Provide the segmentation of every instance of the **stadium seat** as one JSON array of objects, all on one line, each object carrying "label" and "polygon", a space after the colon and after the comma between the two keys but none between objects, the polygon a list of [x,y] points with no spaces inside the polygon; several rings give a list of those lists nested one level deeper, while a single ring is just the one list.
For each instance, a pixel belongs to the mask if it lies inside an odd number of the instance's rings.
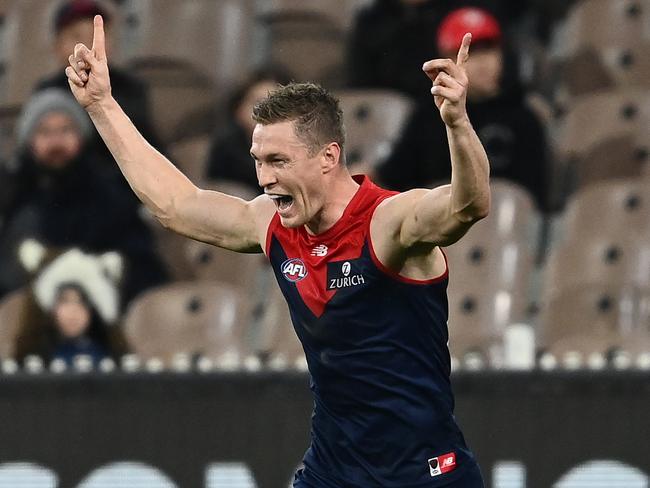
[{"label": "stadium seat", "polygon": [[485,360],[499,354],[504,328],[512,323],[528,322],[527,305],[525,301],[521,299],[521,294],[500,290],[490,284],[478,282],[473,286],[455,291],[450,289],[448,294],[449,300],[449,318],[448,322],[449,336],[449,347],[451,355],[462,360],[468,353],[477,353],[482,354]]},{"label": "stadium seat", "polygon": [[[158,57],[132,59],[129,64],[132,72],[148,84],[152,115],[156,131],[164,143],[172,143],[178,140],[180,132],[179,127],[189,116],[198,112],[209,110],[217,104],[217,92],[216,87],[212,79],[184,60]],[[207,133],[212,127],[206,127]]]},{"label": "stadium seat", "polygon": [[601,234],[584,234],[567,241],[553,250],[550,255],[545,278],[545,295],[552,295],[562,289],[583,284],[605,284],[634,285],[650,288],[650,232],[645,239],[640,239],[636,236],[625,233],[614,235],[604,232]]},{"label": "stadium seat", "polygon": [[650,235],[650,181],[645,181],[641,179],[622,179],[598,182],[575,193],[568,204],[559,236],[554,236],[553,241],[568,240],[576,240],[583,236],[587,238],[594,236],[605,236],[616,238],[623,235],[639,237]]},{"label": "stadium seat", "polygon": [[623,178],[640,176],[645,171],[648,163],[650,132],[650,92],[636,89],[599,92],[581,97],[574,101],[557,131],[561,136],[558,148],[558,156],[570,165],[575,174],[575,183],[578,188],[602,179],[617,177]]},{"label": "stadium seat", "polygon": [[581,285],[560,290],[544,301],[542,309],[539,334],[540,344],[556,354],[571,351],[575,351],[587,354],[595,352],[606,353],[614,349],[625,349],[636,341],[647,339],[650,329],[650,290],[632,286],[621,286],[606,283],[595,285]]},{"label": "stadium seat", "polygon": [[650,31],[646,28],[650,20],[650,0],[583,0],[575,3],[568,15],[566,23],[566,37],[565,54],[570,57],[583,47],[605,48],[610,46],[623,45],[631,46],[637,44],[641,40],[650,38]]},{"label": "stadium seat", "polygon": [[566,89],[570,98],[600,91],[627,88],[650,88],[650,39],[628,46],[621,46],[613,45],[601,48],[587,47],[582,49],[570,58],[561,62],[560,79],[561,86]]},{"label": "stadium seat", "polygon": [[216,280],[244,288],[250,289],[254,284],[265,258],[258,254],[250,254],[238,253],[216,247],[212,245],[191,240],[187,240],[185,250],[193,278],[200,280]]},{"label": "stadium seat", "polygon": [[604,91],[581,97],[573,101],[562,121],[560,129],[562,136],[560,147],[561,153],[569,155],[575,154],[580,155],[605,139],[633,135],[641,142],[646,141],[650,133],[650,97],[648,91],[636,89]]},{"label": "stadium seat", "polygon": [[491,184],[492,198],[490,214],[484,219],[475,224],[462,239],[445,249],[449,259],[450,273],[450,289],[461,290],[479,280],[483,285],[511,291],[527,291],[538,247],[540,217],[529,194],[523,189],[515,184],[502,180],[493,180]]},{"label": "stadium seat", "polygon": [[180,282],[147,291],[139,297],[129,306],[124,322],[125,334],[135,353],[144,359],[156,357],[168,363],[179,353],[191,355],[202,354],[220,360],[227,356],[239,362],[248,354],[248,347],[245,340],[249,317],[249,309],[247,300],[243,291],[223,283],[213,282],[184,283]]},{"label": "stadium seat", "polygon": [[342,60],[344,56],[344,34],[336,24],[328,16],[315,14],[307,16],[269,16],[263,17],[263,30],[266,40],[267,51],[262,57],[271,64],[282,66],[295,77],[295,81],[308,81],[320,83],[330,88],[338,88],[342,82]]},{"label": "stadium seat", "polygon": [[131,30],[128,34],[134,47],[128,53],[128,58],[159,58],[182,59],[214,80],[221,89],[230,86],[236,81],[242,78],[251,67],[256,59],[252,50],[254,14],[254,0],[197,0],[189,1],[167,0],[127,0],[124,6]]},{"label": "stadium seat", "polygon": [[305,355],[292,324],[288,307],[279,287],[275,282],[269,287],[267,300],[260,323],[260,332],[261,336],[258,346],[259,353],[266,358],[266,362],[273,368],[278,369],[299,367],[305,360]]},{"label": "stadium seat", "polygon": [[170,158],[179,169],[194,182],[196,183],[204,179],[206,170],[205,165],[211,141],[210,134],[206,134],[180,140],[170,145],[168,150]]},{"label": "stadium seat", "polygon": [[28,98],[32,91],[36,82],[42,77],[51,73],[56,69],[56,63],[53,56],[52,33],[52,17],[58,2],[46,2],[39,0],[22,0],[12,2],[8,9],[4,34],[5,42],[3,49],[5,53],[6,71],[5,93],[0,95],[0,101],[5,104],[20,105]]},{"label": "stadium seat", "polygon": [[413,102],[403,95],[392,91],[384,90],[359,90],[349,89],[334,93],[339,99],[343,111],[347,134],[346,149],[348,164],[366,163],[371,167],[379,165],[384,159],[390,155],[393,145],[397,141],[406,122],[413,108]]},{"label": "stadium seat", "polygon": [[4,297],[0,302],[0,359],[5,358],[10,358],[14,356],[14,348],[17,335],[19,333],[22,323],[22,318],[25,308],[25,304],[28,296],[26,291],[22,290],[18,290]]}]

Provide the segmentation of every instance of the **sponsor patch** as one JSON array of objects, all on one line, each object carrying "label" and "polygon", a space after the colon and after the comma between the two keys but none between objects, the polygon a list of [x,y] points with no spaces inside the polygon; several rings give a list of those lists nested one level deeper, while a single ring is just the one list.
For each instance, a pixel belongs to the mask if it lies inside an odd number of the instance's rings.
[{"label": "sponsor patch", "polygon": [[354,287],[365,284],[365,276],[357,269],[356,260],[347,260],[328,263],[327,274],[327,290],[333,290],[345,288]]},{"label": "sponsor patch", "polygon": [[438,476],[452,471],[456,468],[456,464],[455,453],[451,452],[446,454],[428,459],[428,463],[430,471],[432,477]]},{"label": "sponsor patch", "polygon": [[283,275],[288,281],[292,282],[296,282],[300,281],[306,277],[308,273],[307,268],[303,261],[298,258],[290,258],[283,262],[281,266],[281,271]]}]

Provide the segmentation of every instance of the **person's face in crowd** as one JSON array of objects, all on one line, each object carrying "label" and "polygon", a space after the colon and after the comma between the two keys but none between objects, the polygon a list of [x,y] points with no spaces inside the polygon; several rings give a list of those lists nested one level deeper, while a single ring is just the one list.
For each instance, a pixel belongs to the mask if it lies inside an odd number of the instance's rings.
[{"label": "person's face in crowd", "polygon": [[[499,94],[502,74],[503,70],[503,55],[501,47],[496,45],[490,45],[486,46],[471,47],[469,58],[465,64],[469,80],[468,99],[478,101],[495,97]],[[455,59],[456,53],[450,56],[448,52],[447,57]]]},{"label": "person's face in crowd", "polygon": [[61,336],[70,339],[82,336],[89,328],[91,317],[90,311],[84,301],[78,290],[71,288],[64,288],[60,292],[54,308],[54,315],[55,325],[58,331]]},{"label": "person's face in crowd", "polygon": [[338,147],[335,143],[329,144],[311,155],[306,144],[296,135],[293,122],[289,121],[266,125],[257,124],[253,132],[251,154],[255,160],[258,182],[273,199],[275,203],[283,226],[295,228],[313,221],[317,218],[324,205],[324,175],[332,166],[339,154],[333,146]]},{"label": "person's face in crowd", "polygon": [[[91,49],[93,38],[93,34],[94,28],[93,19],[89,18],[87,19],[83,18],[75,21],[66,26],[57,33],[55,40],[55,53],[58,61],[61,66],[68,66],[68,57],[72,54],[77,43],[82,43]],[[106,46],[107,54],[110,60],[111,41],[110,43],[110,26],[106,25]]]},{"label": "person's face in crowd", "polygon": [[272,91],[277,88],[277,82],[270,80],[264,80],[257,83],[250,88],[238,106],[235,115],[238,124],[245,129],[247,134],[251,136],[256,125],[251,116],[255,104],[267,96]]},{"label": "person's face in crowd", "polygon": [[51,112],[41,118],[31,139],[31,149],[36,162],[41,166],[53,169],[60,169],[66,167],[68,163],[78,156],[81,150],[83,143],[80,131],[73,119],[67,114],[60,112]]}]

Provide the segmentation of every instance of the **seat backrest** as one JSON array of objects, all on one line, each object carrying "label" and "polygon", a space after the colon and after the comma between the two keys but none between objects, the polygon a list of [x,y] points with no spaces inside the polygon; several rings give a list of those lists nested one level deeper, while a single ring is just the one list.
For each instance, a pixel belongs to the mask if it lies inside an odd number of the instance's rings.
[{"label": "seat backrest", "polygon": [[633,285],[650,288],[650,238],[640,239],[625,233],[615,235],[607,233],[596,234],[575,235],[553,250],[550,254],[544,281],[544,296],[550,296],[567,287],[598,283],[605,284]]},{"label": "seat backrest", "polygon": [[647,26],[650,21],[650,2],[646,0],[586,0],[575,2],[568,14],[566,26],[566,39],[565,54],[569,56],[584,47],[590,47],[601,48],[614,45],[633,45],[641,39],[648,37]]},{"label": "seat backrest", "polygon": [[274,281],[269,288],[266,304],[260,322],[260,328],[261,338],[259,342],[259,352],[267,357],[269,365],[282,365],[290,368],[296,366],[299,362],[304,360],[305,354],[300,342],[297,337],[292,324],[288,307],[280,289]]},{"label": "seat backrest", "polygon": [[633,136],[639,145],[646,143],[650,134],[650,106],[648,94],[645,90],[635,89],[625,89],[593,93],[573,100],[561,123],[560,131],[562,135],[559,147],[560,155],[565,158],[580,157],[604,140],[624,136]]},{"label": "seat backrest", "polygon": [[126,2],[129,17],[133,26],[129,36],[133,47],[128,54],[130,58],[166,57],[185,60],[196,69],[208,75],[222,88],[230,86],[236,81],[242,78],[253,65],[255,58],[253,51],[254,0],[198,0],[188,1],[166,0],[131,0]]},{"label": "seat backrest", "polygon": [[156,131],[164,143],[170,143],[177,140],[178,126],[192,114],[204,110],[206,106],[215,106],[217,90],[212,79],[190,64],[185,60],[160,57],[133,58],[129,63],[131,71],[141,79],[146,82],[149,88],[149,97],[151,105],[151,112]]},{"label": "seat backrest", "polygon": [[264,261],[263,257],[258,254],[239,253],[216,247],[212,245],[191,240],[187,240],[185,250],[193,278],[200,280],[216,280],[246,289],[250,289],[257,279],[260,268]]},{"label": "seat backrest", "polygon": [[573,286],[559,290],[543,302],[540,319],[539,340],[542,346],[565,351],[576,350],[583,353],[599,352],[604,353],[613,348],[620,348],[630,339],[644,334],[649,330],[650,318],[650,290],[632,286],[622,286],[605,283],[599,284]]},{"label": "seat backrest", "polygon": [[478,284],[461,290],[449,290],[448,294],[449,302],[449,318],[448,322],[449,336],[449,346],[451,354],[461,360],[467,353],[476,352],[483,354],[486,359],[499,351],[501,344],[504,330],[508,325],[527,321],[526,303],[517,294],[482,284]]},{"label": "seat backrest", "polygon": [[206,172],[205,167],[211,140],[210,135],[206,134],[181,140],[174,143],[169,146],[169,150],[170,158],[177,167],[191,180],[196,183],[204,179]]},{"label": "seat backrest", "polygon": [[575,240],[575,236],[586,235],[601,235],[616,238],[625,234],[640,237],[650,235],[650,183],[641,179],[610,180],[595,183],[576,192],[568,203],[563,224],[558,232],[563,236],[553,240]]},{"label": "seat backrest", "polygon": [[245,339],[249,316],[248,302],[242,291],[226,284],[215,282],[179,282],[146,292],[135,300],[128,309],[124,323],[125,334],[135,353],[145,359],[157,357],[169,363],[176,353],[201,354],[216,358],[226,354],[234,354],[241,360],[248,351]]},{"label": "seat backrest", "polygon": [[22,325],[22,319],[25,309],[25,302],[27,298],[27,292],[23,290],[18,290],[4,297],[0,302],[0,358],[9,358],[14,356],[15,341]]},{"label": "seat backrest", "polygon": [[335,92],[343,111],[346,130],[346,151],[349,165],[362,161],[374,166],[378,165],[390,155],[393,146],[398,139],[413,109],[413,103],[408,97],[390,90],[372,90],[350,89]]},{"label": "seat backrest", "polygon": [[52,73],[56,68],[56,62],[53,55],[52,18],[58,2],[45,2],[38,0],[13,1],[8,10],[5,20],[5,31],[4,36],[6,44],[3,48],[6,56],[6,93],[2,95],[4,103],[13,104],[21,104],[25,102],[31,93],[36,82],[43,77]]}]

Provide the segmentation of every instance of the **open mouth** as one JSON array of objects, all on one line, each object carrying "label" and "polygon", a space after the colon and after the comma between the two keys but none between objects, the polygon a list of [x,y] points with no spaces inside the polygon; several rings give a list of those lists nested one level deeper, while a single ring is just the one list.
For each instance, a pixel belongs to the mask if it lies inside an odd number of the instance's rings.
[{"label": "open mouth", "polygon": [[275,203],[279,211],[284,211],[288,209],[292,205],[293,201],[293,197],[287,195],[271,194],[267,194]]}]

